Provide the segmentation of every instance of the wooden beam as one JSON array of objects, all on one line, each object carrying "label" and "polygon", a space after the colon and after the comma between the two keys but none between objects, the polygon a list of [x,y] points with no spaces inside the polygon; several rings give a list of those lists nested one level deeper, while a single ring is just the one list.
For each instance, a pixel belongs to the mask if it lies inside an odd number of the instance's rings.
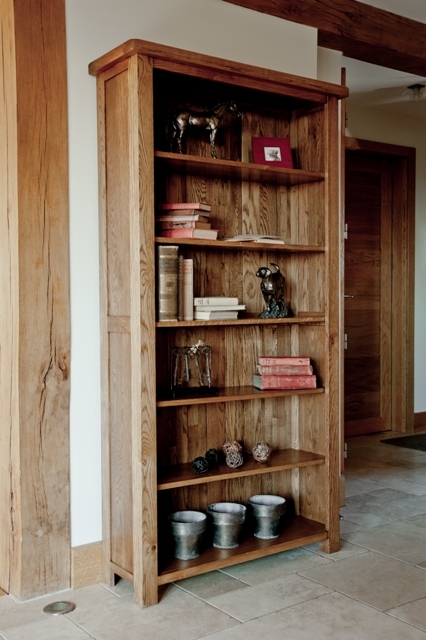
[{"label": "wooden beam", "polygon": [[0,289],[2,304],[0,324],[0,564],[0,587],[22,600],[64,589],[70,585],[69,415],[70,318],[69,277],[67,97],[65,30],[65,0],[0,0],[1,63],[0,68],[0,129],[3,143],[0,148],[0,243],[2,259],[0,263]]},{"label": "wooden beam", "polygon": [[342,51],[345,56],[371,63],[419,75],[426,75],[426,24],[418,22],[354,0],[223,0],[236,5],[316,28],[318,32],[318,44],[324,47]]}]

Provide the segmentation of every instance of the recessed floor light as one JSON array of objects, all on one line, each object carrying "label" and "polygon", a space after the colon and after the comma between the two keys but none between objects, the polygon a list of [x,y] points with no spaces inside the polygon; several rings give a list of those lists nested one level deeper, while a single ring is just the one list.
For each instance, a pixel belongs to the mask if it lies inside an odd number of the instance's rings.
[{"label": "recessed floor light", "polygon": [[54,602],[47,605],[43,608],[44,612],[51,615],[59,615],[68,613],[72,611],[76,608],[76,605],[73,603],[65,601],[57,601],[59,602]]}]

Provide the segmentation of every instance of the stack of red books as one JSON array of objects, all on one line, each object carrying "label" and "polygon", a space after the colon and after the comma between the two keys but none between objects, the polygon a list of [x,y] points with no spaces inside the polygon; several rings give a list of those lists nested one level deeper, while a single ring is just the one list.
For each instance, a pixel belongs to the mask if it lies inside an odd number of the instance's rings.
[{"label": "stack of red books", "polygon": [[257,366],[257,373],[253,375],[253,386],[260,389],[311,389],[316,388],[316,375],[313,374],[313,368],[308,357],[284,356],[266,357],[259,357],[259,362]]}]

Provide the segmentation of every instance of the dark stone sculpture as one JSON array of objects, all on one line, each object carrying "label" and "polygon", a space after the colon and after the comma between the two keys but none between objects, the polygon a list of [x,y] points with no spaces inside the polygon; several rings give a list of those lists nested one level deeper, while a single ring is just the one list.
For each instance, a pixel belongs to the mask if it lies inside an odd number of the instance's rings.
[{"label": "dark stone sculpture", "polygon": [[259,314],[259,318],[281,318],[288,317],[290,313],[283,298],[285,279],[281,273],[278,265],[270,263],[277,270],[273,272],[267,267],[260,267],[256,273],[257,277],[261,278],[261,291],[264,299],[267,306],[266,310]]},{"label": "dark stone sculpture", "polygon": [[203,111],[196,111],[186,108],[181,109],[170,114],[167,124],[166,133],[171,152],[175,141],[177,144],[178,150],[182,155],[182,138],[187,128],[193,126],[202,128],[210,132],[211,156],[216,159],[215,150],[215,141],[217,132],[221,125],[222,119],[226,112],[230,112],[239,117],[242,116],[233,100],[219,103],[211,109],[207,109]]}]

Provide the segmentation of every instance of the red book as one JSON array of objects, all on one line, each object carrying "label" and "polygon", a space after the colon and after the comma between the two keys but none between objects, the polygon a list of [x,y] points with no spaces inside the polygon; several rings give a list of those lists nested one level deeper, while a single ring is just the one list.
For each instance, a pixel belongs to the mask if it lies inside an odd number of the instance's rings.
[{"label": "red book", "polygon": [[260,389],[311,389],[316,388],[316,375],[304,375],[300,376],[290,375],[255,375],[253,377],[253,386]]},{"label": "red book", "polygon": [[218,234],[218,230],[210,229],[183,228],[182,228],[177,229],[166,229],[161,231],[160,237],[185,238],[212,239],[216,239]]},{"label": "red book", "polygon": [[313,375],[313,367],[310,365],[257,365],[257,370],[259,374],[264,375]]},{"label": "red book", "polygon": [[310,357],[288,356],[282,356],[268,357],[260,356],[259,359],[259,364],[263,366],[264,365],[310,365]]},{"label": "red book", "polygon": [[164,210],[185,210],[192,209],[206,211],[211,211],[211,205],[206,203],[198,202],[184,202],[178,203],[164,203],[159,205],[159,209]]},{"label": "red book", "polygon": [[181,221],[183,222],[175,221],[168,222],[160,222],[158,226],[162,229],[169,229],[188,228],[209,229],[211,228],[211,224],[207,222],[191,221]]},{"label": "red book", "polygon": [[156,221],[195,221],[208,222],[211,213],[203,211],[202,213],[194,209],[188,210],[176,210],[164,212],[165,211],[160,211],[156,216]]}]

